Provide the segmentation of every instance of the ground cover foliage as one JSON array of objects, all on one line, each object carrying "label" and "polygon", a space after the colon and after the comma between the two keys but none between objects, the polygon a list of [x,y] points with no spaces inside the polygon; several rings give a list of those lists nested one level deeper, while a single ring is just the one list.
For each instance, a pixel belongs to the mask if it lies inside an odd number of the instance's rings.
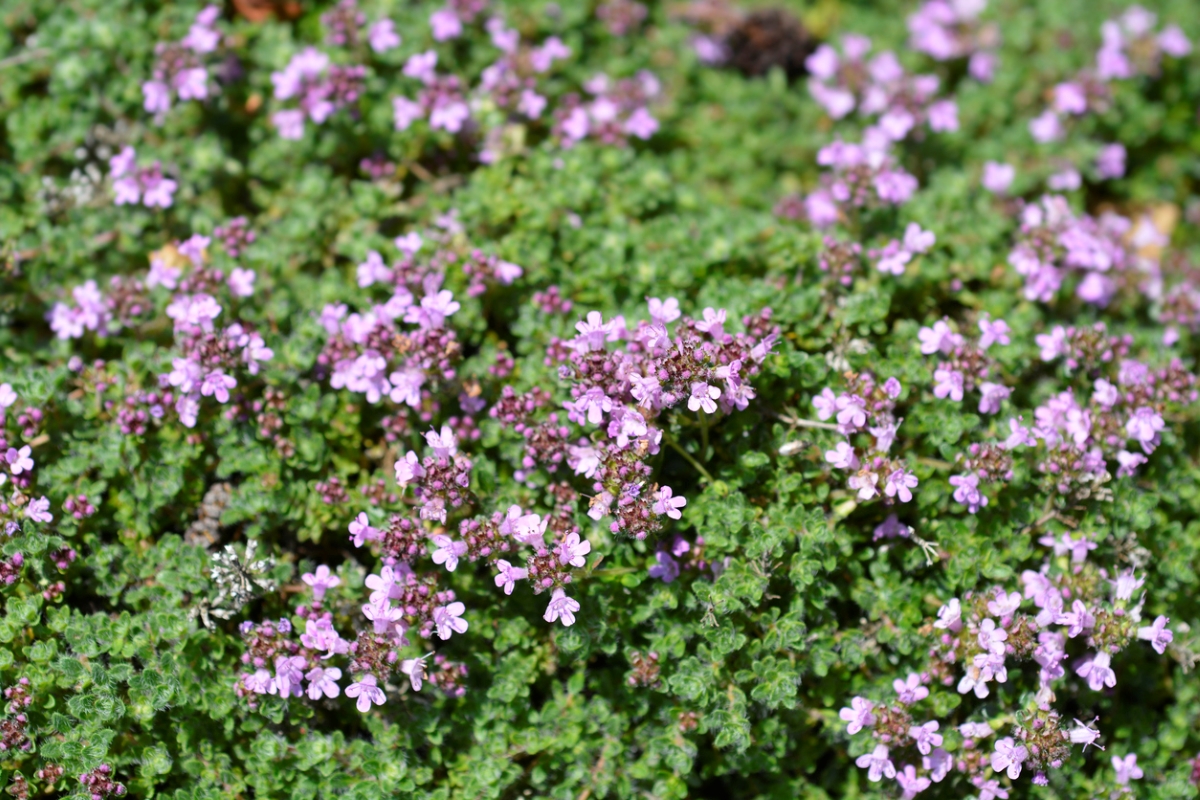
[{"label": "ground cover foliage", "polygon": [[1200,436],[1195,365],[1200,339],[1200,56],[1192,4],[811,2],[764,15],[711,3],[232,3],[28,2],[0,4],[0,493],[0,687],[0,777],[13,797],[1004,797],[1194,797],[1200,780],[1200,604]]}]

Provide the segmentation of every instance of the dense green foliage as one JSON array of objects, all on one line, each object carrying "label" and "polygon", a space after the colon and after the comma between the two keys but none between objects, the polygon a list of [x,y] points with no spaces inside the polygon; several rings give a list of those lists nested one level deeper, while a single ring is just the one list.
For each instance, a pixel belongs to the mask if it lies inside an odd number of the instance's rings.
[{"label": "dense green foliage", "polygon": [[[156,41],[180,39],[201,5],[108,0],[0,2],[0,378],[45,415],[38,430],[36,494],[49,496],[55,521],[0,540],[0,553],[25,555],[23,579],[0,589],[0,687],[30,679],[30,753],[0,753],[3,781],[20,771],[40,797],[35,771],[52,762],[66,768],[55,792],[80,792],[77,776],[108,762],[133,797],[876,797],[896,789],[867,781],[838,712],[854,694],[875,697],[925,662],[931,621],[947,598],[1014,584],[1047,555],[1037,538],[1078,529],[1096,534],[1098,562],[1145,573],[1146,617],[1169,615],[1176,640],[1165,656],[1135,645],[1114,658],[1117,687],[1096,693],[1077,680],[1057,698],[1065,717],[1097,718],[1108,753],[1080,752],[1041,789],[1021,780],[1011,796],[1102,797],[1114,789],[1109,754],[1137,753],[1146,775],[1136,792],[1154,799],[1194,797],[1191,757],[1200,749],[1200,683],[1188,672],[1200,639],[1200,418],[1194,404],[1176,412],[1145,467],[1088,498],[1063,498],[1025,461],[976,515],[951,499],[953,464],[969,443],[1006,437],[1007,420],[1088,379],[1040,358],[1035,333],[1102,320],[1148,364],[1164,365],[1163,326],[1150,301],[1132,293],[1099,310],[1065,293],[1049,304],[1027,301],[1007,257],[1020,223],[1006,201],[978,188],[985,160],[1017,165],[1012,195],[1036,199],[1061,160],[1089,165],[1102,141],[1127,145],[1127,176],[1069,193],[1076,209],[1175,214],[1170,247],[1183,260],[1200,252],[1195,218],[1200,190],[1200,54],[1165,63],[1162,74],[1116,84],[1110,110],[1081,119],[1059,143],[1036,145],[1027,131],[1055,84],[1091,62],[1112,3],[995,1],[987,13],[1004,31],[995,81],[986,85],[904,48],[906,3],[817,2],[794,10],[819,37],[862,32],[914,70],[939,73],[958,101],[961,129],[906,144],[902,161],[922,187],[909,204],[865,214],[851,234],[877,248],[914,220],[937,234],[937,245],[898,278],[868,269],[848,287],[835,286],[817,267],[824,233],[772,213],[780,198],[818,185],[816,155],[835,127],[801,82],[701,65],[688,43],[696,31],[659,3],[636,34],[611,36],[589,3],[508,2],[505,17],[530,40],[556,33],[574,51],[549,82],[561,94],[602,70],[620,78],[650,68],[662,83],[656,136],[621,147],[585,142],[566,150],[532,127],[523,149],[483,166],[471,145],[442,131],[392,129],[391,88],[407,56],[430,47],[427,5],[361,2],[369,17],[391,16],[404,44],[373,59],[357,116],[342,113],[289,142],[270,125],[271,73],[321,36],[319,8],[290,22],[225,16],[243,76],[206,103],[178,103],[158,126],[141,106]],[[708,306],[728,309],[731,322],[769,305],[783,335],[760,371],[750,407],[711,422],[684,411],[663,419],[668,446],[652,460],[656,478],[689,500],[667,532],[703,539],[704,559],[726,565],[664,583],[647,576],[657,542],[618,537],[577,511],[593,554],[571,590],[583,607],[571,628],[543,623],[544,598],[498,592],[483,564],[463,564],[447,580],[469,611],[470,631],[435,647],[469,669],[464,697],[406,692],[364,715],[350,701],[262,698],[256,709],[235,694],[243,648],[238,623],[291,616],[307,590],[299,576],[327,563],[343,578],[326,603],[346,630],[362,624],[363,580],[377,563],[346,543],[347,524],[368,505],[359,488],[391,476],[397,449],[424,451],[423,422],[388,444],[381,421],[390,408],[332,388],[315,369],[327,336],[317,317],[326,303],[366,304],[354,265],[453,208],[467,242],[525,269],[517,282],[467,298],[461,270],[446,278],[463,307],[452,319],[464,351],[458,377],[477,381],[489,403],[506,383],[569,395],[544,350],[591,310],[644,318],[645,297],[674,297],[695,318]],[[212,266],[256,270],[256,296],[236,308],[275,352],[247,393],[282,392],[282,434],[295,448],[282,452],[253,420],[208,407],[194,430],[172,420],[126,436],[105,402],[154,385],[176,354],[164,296],[144,321],[106,336],[55,339],[45,315],[85,280],[144,274],[152,252],[244,214],[258,237],[237,260],[213,249]],[[811,417],[812,398],[849,368],[900,379],[898,446],[921,481],[913,502],[896,509],[857,499],[821,456],[837,437],[787,420]],[[933,362],[919,352],[918,329],[944,317],[970,321],[983,311],[1013,327],[1012,344],[995,355],[1012,396],[997,417],[932,396]],[[257,540],[279,587],[207,628],[195,612],[214,597],[209,550],[185,540],[212,485],[231,485],[215,534],[222,544]],[[114,204],[104,177],[82,202],[66,197],[104,145],[135,144],[139,162],[169,165],[180,185],[169,210]],[[538,505],[541,492],[515,480],[521,438],[481,413],[472,488],[492,508]],[[438,48],[444,63],[473,80],[495,55],[480,24]],[[1153,10],[1199,36],[1194,4],[1163,0]],[[928,544],[872,536],[894,509]],[[544,314],[530,297],[553,284],[575,305],[568,315]],[[933,685],[929,707],[945,719],[965,700],[952,686]],[[358,163],[380,152],[398,165],[389,179],[370,180]],[[1194,369],[1200,338],[1183,325],[1172,352]],[[99,511],[81,522],[61,511],[64,500],[84,493]],[[631,686],[632,663],[653,650],[657,679]],[[338,477],[350,499],[328,505],[315,485]],[[516,359],[511,380],[488,374],[500,348]],[[67,545],[80,557],[61,574],[46,555]],[[457,388],[447,388],[433,424],[457,413]],[[922,796],[964,796],[970,786],[945,783]],[[991,700],[1018,708],[1016,681]],[[66,590],[49,600],[42,593],[60,579]]]}]

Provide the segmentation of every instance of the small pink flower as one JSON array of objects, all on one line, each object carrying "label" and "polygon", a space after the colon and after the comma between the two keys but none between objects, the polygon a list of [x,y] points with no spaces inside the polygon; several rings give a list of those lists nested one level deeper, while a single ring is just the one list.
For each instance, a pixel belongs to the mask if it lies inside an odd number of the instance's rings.
[{"label": "small pink flower", "polygon": [[578,533],[570,532],[558,546],[556,550],[561,565],[570,565],[577,568],[585,567],[585,557],[591,550],[591,545],[587,540],[581,541]]},{"label": "small pink flower", "polygon": [[323,598],[326,590],[338,586],[341,582],[340,578],[333,574],[328,566],[322,564],[317,567],[315,573],[305,573],[302,577],[303,582],[309,585],[313,590],[314,597],[319,600]]},{"label": "small pink flower", "polygon": [[323,696],[330,698],[334,698],[340,695],[340,688],[336,682],[343,676],[341,670],[335,667],[324,668],[318,667],[309,671],[304,677],[309,681],[307,692],[310,699],[318,700]]},{"label": "small pink flower", "polygon": [[386,694],[378,687],[376,676],[367,673],[359,682],[349,684],[345,691],[346,696],[352,698],[358,698],[356,705],[358,710],[363,713],[370,711],[372,704],[381,705],[386,701]]},{"label": "small pink flower", "polygon": [[468,628],[468,622],[461,617],[465,612],[465,605],[461,602],[453,602],[447,605],[436,608],[433,613],[433,620],[440,638],[444,640],[449,639],[453,633],[463,634]]},{"label": "small pink flower", "polygon": [[552,623],[560,619],[563,625],[569,627],[576,621],[575,614],[580,608],[580,604],[572,598],[566,596],[564,590],[558,588],[553,591],[551,600],[543,617],[547,622]]},{"label": "small pink flower", "polygon": [[501,559],[496,561],[495,565],[499,571],[494,580],[496,586],[502,588],[506,595],[511,595],[517,580],[522,580],[528,577],[528,569],[521,567],[515,567],[506,560]]},{"label": "small pink flower", "polygon": [[669,486],[662,486],[654,495],[654,503],[651,509],[657,514],[664,514],[673,519],[680,519],[682,515],[679,510],[687,505],[686,497],[674,496],[672,490]]}]

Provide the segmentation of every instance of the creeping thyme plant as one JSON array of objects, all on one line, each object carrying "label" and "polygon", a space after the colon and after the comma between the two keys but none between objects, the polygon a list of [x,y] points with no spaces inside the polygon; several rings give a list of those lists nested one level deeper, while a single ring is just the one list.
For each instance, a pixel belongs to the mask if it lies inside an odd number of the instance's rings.
[{"label": "creeping thyme plant", "polygon": [[1200,227],[1200,21],[1191,2],[956,0],[783,3],[495,0],[231,0],[222,4],[29,0],[0,7],[0,785],[14,798],[478,797],[631,798],[1188,798],[1200,784]]}]

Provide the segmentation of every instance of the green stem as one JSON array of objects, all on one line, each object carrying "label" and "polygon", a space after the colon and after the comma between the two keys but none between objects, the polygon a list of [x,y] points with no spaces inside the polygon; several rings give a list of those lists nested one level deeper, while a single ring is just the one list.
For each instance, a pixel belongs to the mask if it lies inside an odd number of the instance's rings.
[{"label": "green stem", "polygon": [[664,437],[668,445],[675,449],[681,455],[710,483],[714,482],[713,478],[704,466],[672,439]]}]

